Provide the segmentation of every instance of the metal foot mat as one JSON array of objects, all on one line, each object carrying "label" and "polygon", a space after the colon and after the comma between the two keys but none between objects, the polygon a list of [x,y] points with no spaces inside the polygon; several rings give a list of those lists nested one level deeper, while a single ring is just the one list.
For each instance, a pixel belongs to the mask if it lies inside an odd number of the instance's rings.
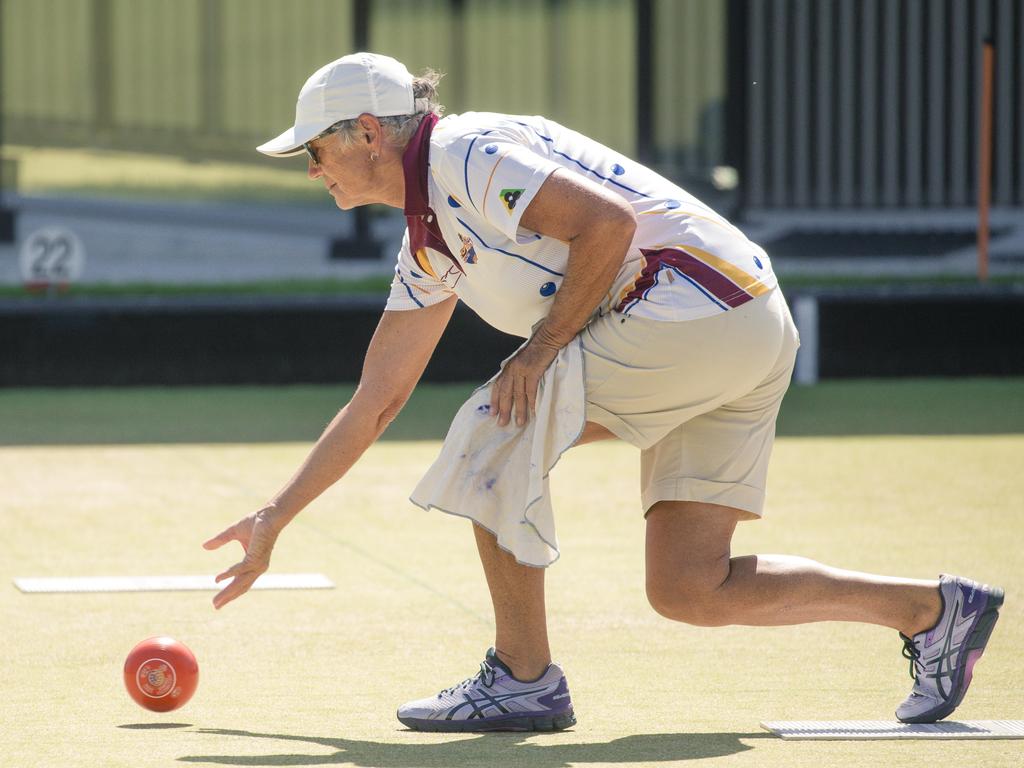
[{"label": "metal foot mat", "polygon": [[847,721],[765,721],[760,724],[762,728],[784,739],[795,740],[910,739],[1024,739],[1024,720],[992,720],[946,721],[930,724],[906,724],[893,720],[877,720]]}]

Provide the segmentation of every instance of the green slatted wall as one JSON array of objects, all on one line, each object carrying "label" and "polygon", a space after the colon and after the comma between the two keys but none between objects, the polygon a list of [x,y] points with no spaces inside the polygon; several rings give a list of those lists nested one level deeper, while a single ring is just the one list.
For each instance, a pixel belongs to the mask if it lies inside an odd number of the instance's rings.
[{"label": "green slatted wall", "polygon": [[[291,124],[295,97],[306,77],[319,66],[353,49],[353,0],[71,0],[3,0],[2,29],[4,136],[7,142],[43,145],[77,144],[201,155],[215,154],[257,160],[252,147]],[[636,152],[636,34],[634,0],[465,0],[460,20],[449,0],[374,0],[371,5],[370,48],[400,58],[415,72],[429,65],[446,73],[440,95],[451,113],[470,109],[546,115],[626,153]],[[721,105],[724,95],[725,0],[655,0],[656,135],[659,162],[701,167],[720,161],[722,136]],[[109,104],[109,113],[97,114],[102,104]],[[110,18],[106,28],[95,21]]]}]

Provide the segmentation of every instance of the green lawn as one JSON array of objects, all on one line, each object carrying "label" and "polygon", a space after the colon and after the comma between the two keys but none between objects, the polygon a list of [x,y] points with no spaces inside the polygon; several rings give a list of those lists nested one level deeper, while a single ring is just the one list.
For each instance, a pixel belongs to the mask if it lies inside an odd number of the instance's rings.
[{"label": "green lawn", "polygon": [[[223,387],[52,389],[0,389],[0,445],[208,442],[269,442],[313,440],[354,391],[352,384],[273,387]],[[1024,379],[1014,378],[830,381],[811,387],[792,387],[785,397],[777,431],[783,436],[902,434],[936,435],[1024,433]],[[385,440],[443,439],[451,418],[476,385],[468,383],[460,385],[421,384],[399,417],[384,435]]]},{"label": "green lawn", "polygon": [[[322,186],[310,182],[304,172],[305,160],[300,158],[248,163],[219,162],[212,160],[192,161],[164,155],[77,148],[32,147],[10,145],[3,147],[3,156],[17,161],[17,190],[24,194],[44,194],[131,199],[283,202],[325,205]],[[253,159],[260,160],[254,149]]]},{"label": "green lawn", "polygon": [[[199,542],[267,499],[293,471],[322,424],[349,393],[347,388],[0,391],[0,520],[4,524],[0,696],[0,764],[7,766],[329,765],[406,766],[697,766],[802,767],[904,765],[1020,766],[1020,742],[782,742],[759,731],[764,719],[886,719],[911,685],[895,632],[870,626],[826,624],[768,629],[702,629],[673,624],[655,615],[644,599],[637,453],[620,442],[601,443],[570,451],[551,477],[563,557],[547,574],[554,653],[567,669],[580,724],[571,731],[545,735],[456,736],[409,733],[393,718],[396,705],[468,677],[492,640],[490,608],[467,522],[412,507],[406,497],[439,448],[436,437],[469,388],[425,387],[382,442],[344,479],[295,520],[279,541],[272,569],[279,572],[325,572],[338,586],[330,591],[254,593],[215,613],[209,593],[22,595],[10,583],[15,576],[190,574],[215,573],[238,558],[238,551],[205,552]],[[790,552],[855,569],[928,578],[946,570],[1000,583],[1008,595],[1002,618],[957,719],[1024,719],[1024,673],[1016,662],[1024,637],[1019,543],[1024,537],[1024,490],[1019,480],[1024,452],[1020,381],[841,382],[790,393],[773,458],[767,518],[740,527],[733,552]],[[190,645],[200,661],[200,689],[187,707],[164,716],[141,711],[121,688],[121,664],[129,649],[144,637],[167,633]],[[967,398],[979,406],[944,412]]]}]

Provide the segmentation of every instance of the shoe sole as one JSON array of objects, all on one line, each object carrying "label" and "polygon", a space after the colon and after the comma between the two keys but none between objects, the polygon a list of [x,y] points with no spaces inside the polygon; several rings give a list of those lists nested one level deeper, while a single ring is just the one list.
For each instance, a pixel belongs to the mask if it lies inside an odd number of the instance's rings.
[{"label": "shoe sole", "polygon": [[496,732],[500,731],[529,732],[550,732],[563,730],[577,724],[573,710],[569,708],[567,712],[551,716],[541,715],[509,716],[471,720],[438,720],[398,717],[399,721],[412,730],[438,732]]},{"label": "shoe sole", "polygon": [[999,610],[1004,601],[1004,590],[995,586],[989,595],[986,606],[973,629],[965,642],[966,662],[959,668],[951,697],[941,705],[927,712],[907,718],[898,718],[901,722],[909,724],[932,723],[949,716],[961,703],[972,680],[974,666],[982,655],[999,616]]}]

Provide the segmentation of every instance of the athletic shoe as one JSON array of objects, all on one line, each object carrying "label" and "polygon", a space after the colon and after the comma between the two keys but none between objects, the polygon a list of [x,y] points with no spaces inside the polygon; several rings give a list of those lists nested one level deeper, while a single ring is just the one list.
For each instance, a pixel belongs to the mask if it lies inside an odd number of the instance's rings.
[{"label": "athletic shoe", "polygon": [[971,681],[974,666],[981,656],[998,617],[998,612],[1005,595],[1001,588],[978,584],[967,579],[942,575],[939,586],[942,603],[940,618],[934,627],[910,638],[900,633],[904,643],[903,655],[910,660],[910,674],[916,680],[911,694],[896,710],[897,719],[905,723],[930,723],[949,716],[961,702]]},{"label": "athletic shoe", "polygon": [[564,729],[576,724],[566,679],[560,666],[552,663],[538,679],[528,682],[517,680],[491,647],[476,675],[431,697],[410,702],[398,708],[397,717],[405,725],[413,730],[454,732],[477,731],[552,731]]}]

